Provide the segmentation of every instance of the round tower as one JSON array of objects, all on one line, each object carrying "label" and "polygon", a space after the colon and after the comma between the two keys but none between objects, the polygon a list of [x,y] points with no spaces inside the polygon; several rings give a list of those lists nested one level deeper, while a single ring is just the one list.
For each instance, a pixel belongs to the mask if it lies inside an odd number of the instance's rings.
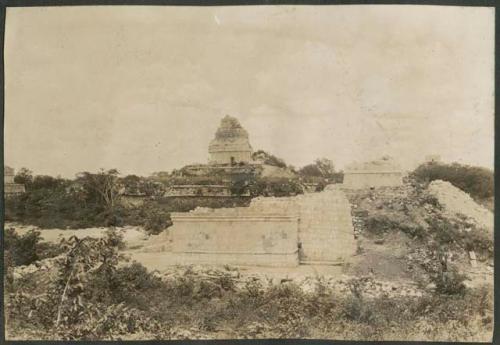
[{"label": "round tower", "polygon": [[252,152],[252,148],[249,142],[248,133],[240,124],[236,118],[226,115],[221,121],[220,125],[215,134],[215,138],[210,142],[209,149],[209,163],[214,164],[233,165],[241,162],[246,163],[251,161]]}]

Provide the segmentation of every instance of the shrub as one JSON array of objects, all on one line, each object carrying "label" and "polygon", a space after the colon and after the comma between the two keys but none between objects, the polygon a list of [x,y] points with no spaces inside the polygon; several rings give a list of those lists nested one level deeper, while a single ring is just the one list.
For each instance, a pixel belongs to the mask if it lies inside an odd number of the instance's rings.
[{"label": "shrub", "polygon": [[124,209],[120,207],[116,207],[114,208],[105,210],[97,215],[95,218],[97,224],[100,224],[106,227],[124,226],[124,216],[125,210],[122,210]]},{"label": "shrub", "polygon": [[457,163],[447,164],[433,162],[423,164],[418,167],[412,172],[411,176],[420,182],[430,182],[436,180],[442,180],[450,182],[455,186],[470,194],[474,198],[479,199],[483,199],[492,197],[494,193],[494,182],[493,171],[485,168],[462,165]]},{"label": "shrub", "polygon": [[452,224],[449,220],[445,218],[440,218],[432,217],[427,219],[427,221],[430,225],[432,234],[434,238],[440,246],[449,246],[455,244],[460,243],[460,238],[463,236],[456,224]]},{"label": "shrub", "polygon": [[425,234],[425,229],[419,225],[415,223],[412,219],[407,216],[403,214],[394,213],[380,214],[382,213],[377,213],[367,217],[365,221],[366,227],[369,233],[376,236],[380,236],[391,231],[395,231],[399,230],[411,236],[419,238],[423,238]]},{"label": "shrub", "polygon": [[44,242],[39,242],[36,247],[36,254],[38,258],[38,260],[42,260],[50,258],[53,258],[60,255],[64,252],[62,248],[57,244],[56,243]]},{"label": "shrub", "polygon": [[[439,246],[454,246],[469,251],[476,251],[486,258],[489,258],[493,256],[493,238],[486,229],[478,228],[474,226],[470,227],[462,219],[453,224],[449,219],[442,217],[431,217],[426,220],[430,224],[431,234]],[[469,231],[464,230],[469,227]]]},{"label": "shrub", "polygon": [[454,267],[450,267],[447,271],[443,271],[443,269],[440,269],[439,272],[431,277],[431,281],[435,282],[436,288],[436,292],[444,294],[452,295],[457,294],[463,295],[466,291],[466,287],[463,281],[467,280],[467,276],[458,272],[458,270]]},{"label": "shrub", "polygon": [[303,189],[297,179],[277,178],[260,178],[249,182],[248,188],[252,197],[260,196],[268,196],[283,197],[292,196],[303,193]]},{"label": "shrub", "polygon": [[157,234],[164,230],[173,224],[170,217],[170,213],[159,207],[151,203],[143,205],[142,211],[144,219],[143,221],[143,225],[146,231],[151,234]]},{"label": "shrub", "polygon": [[469,232],[465,233],[464,236],[465,248],[469,251],[474,251],[479,253],[483,256],[487,258],[493,258],[493,253],[494,245],[492,236],[488,232],[487,230],[478,228],[474,228]]},{"label": "shrub", "polygon": [[429,204],[430,205],[437,209],[441,210],[442,208],[442,206],[436,196],[433,195],[428,193],[427,193],[420,195],[420,199],[421,205]]},{"label": "shrub", "polygon": [[14,228],[9,228],[4,231],[4,248],[6,252],[8,252],[9,257],[13,265],[17,266],[24,265],[28,265],[38,260],[37,246],[41,239],[40,232],[38,231],[32,230],[22,235],[17,234]]},{"label": "shrub", "polygon": [[123,234],[119,232],[115,229],[111,228],[106,230],[106,237],[108,242],[110,246],[115,247],[119,250],[125,249],[125,245],[124,238]]}]

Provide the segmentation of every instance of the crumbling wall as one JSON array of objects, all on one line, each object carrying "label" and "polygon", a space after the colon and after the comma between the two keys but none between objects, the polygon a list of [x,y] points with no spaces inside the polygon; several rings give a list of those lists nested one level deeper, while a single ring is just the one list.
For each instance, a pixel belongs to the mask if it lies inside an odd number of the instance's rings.
[{"label": "crumbling wall", "polygon": [[232,196],[231,191],[229,186],[223,185],[175,185],[170,187],[169,187],[165,193],[165,197],[171,197],[194,196],[205,196],[224,197],[228,197]]},{"label": "crumbling wall", "polygon": [[344,179],[343,184],[345,188],[360,189],[364,188],[377,187],[393,187],[400,186],[403,184],[401,172],[349,172],[349,171],[344,174]]},{"label": "crumbling wall", "polygon": [[[355,251],[355,241],[348,200],[340,189],[329,189],[322,192],[282,198],[268,197],[261,197],[253,199],[249,207],[242,207],[217,209],[199,208],[187,213],[171,213],[173,225],[169,230],[172,251],[182,256],[185,263],[196,262],[243,265],[292,266],[302,263],[321,264],[331,264],[345,262]],[[163,248],[156,243],[156,248]]]},{"label": "crumbling wall", "polygon": [[300,262],[305,263],[338,263],[346,261],[355,251],[356,245],[351,217],[350,204],[343,192],[337,188],[331,188],[319,193],[312,193],[286,198],[255,198],[249,206],[259,210],[272,209],[282,212],[288,212],[297,214],[299,218],[298,238],[300,249]]},{"label": "crumbling wall", "polygon": [[172,251],[176,253],[191,254],[196,256],[197,263],[203,256],[208,264],[217,261],[226,264],[284,266],[293,266],[298,264],[297,251],[298,216],[294,215],[288,216],[266,213],[253,213],[251,209],[245,208],[236,208],[234,209],[198,209],[194,212],[184,213],[173,213],[171,217],[174,224],[171,229],[172,237]]}]

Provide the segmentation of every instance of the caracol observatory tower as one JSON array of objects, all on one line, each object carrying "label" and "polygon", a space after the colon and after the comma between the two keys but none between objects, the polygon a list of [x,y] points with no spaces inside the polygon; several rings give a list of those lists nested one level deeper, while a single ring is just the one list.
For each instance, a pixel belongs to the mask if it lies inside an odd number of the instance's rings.
[{"label": "caracol observatory tower", "polygon": [[234,164],[242,162],[247,162],[251,161],[252,152],[252,148],[249,142],[248,133],[240,124],[236,118],[229,116],[225,116],[222,120],[220,126],[216,132],[215,137],[210,143],[209,148],[209,164]]}]

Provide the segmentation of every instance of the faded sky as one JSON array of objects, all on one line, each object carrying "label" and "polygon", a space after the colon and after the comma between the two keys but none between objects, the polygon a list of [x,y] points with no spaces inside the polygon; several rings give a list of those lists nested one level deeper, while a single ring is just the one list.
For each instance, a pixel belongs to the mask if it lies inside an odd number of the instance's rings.
[{"label": "faded sky", "polygon": [[248,131],[253,148],[266,150],[299,167],[319,157],[331,158],[339,169],[354,160],[361,161],[389,154],[409,168],[428,154],[440,154],[444,160],[493,167],[494,43],[494,10],[490,8],[419,6],[252,6],[230,7],[100,7],[8,8],[5,43],[6,89],[5,120],[5,162],[17,169],[24,166],[39,174],[70,176],[80,171],[94,171],[100,168],[117,168],[123,173],[146,174],[178,168],[186,164],[208,161],[208,144],[225,113],[235,116]]}]

